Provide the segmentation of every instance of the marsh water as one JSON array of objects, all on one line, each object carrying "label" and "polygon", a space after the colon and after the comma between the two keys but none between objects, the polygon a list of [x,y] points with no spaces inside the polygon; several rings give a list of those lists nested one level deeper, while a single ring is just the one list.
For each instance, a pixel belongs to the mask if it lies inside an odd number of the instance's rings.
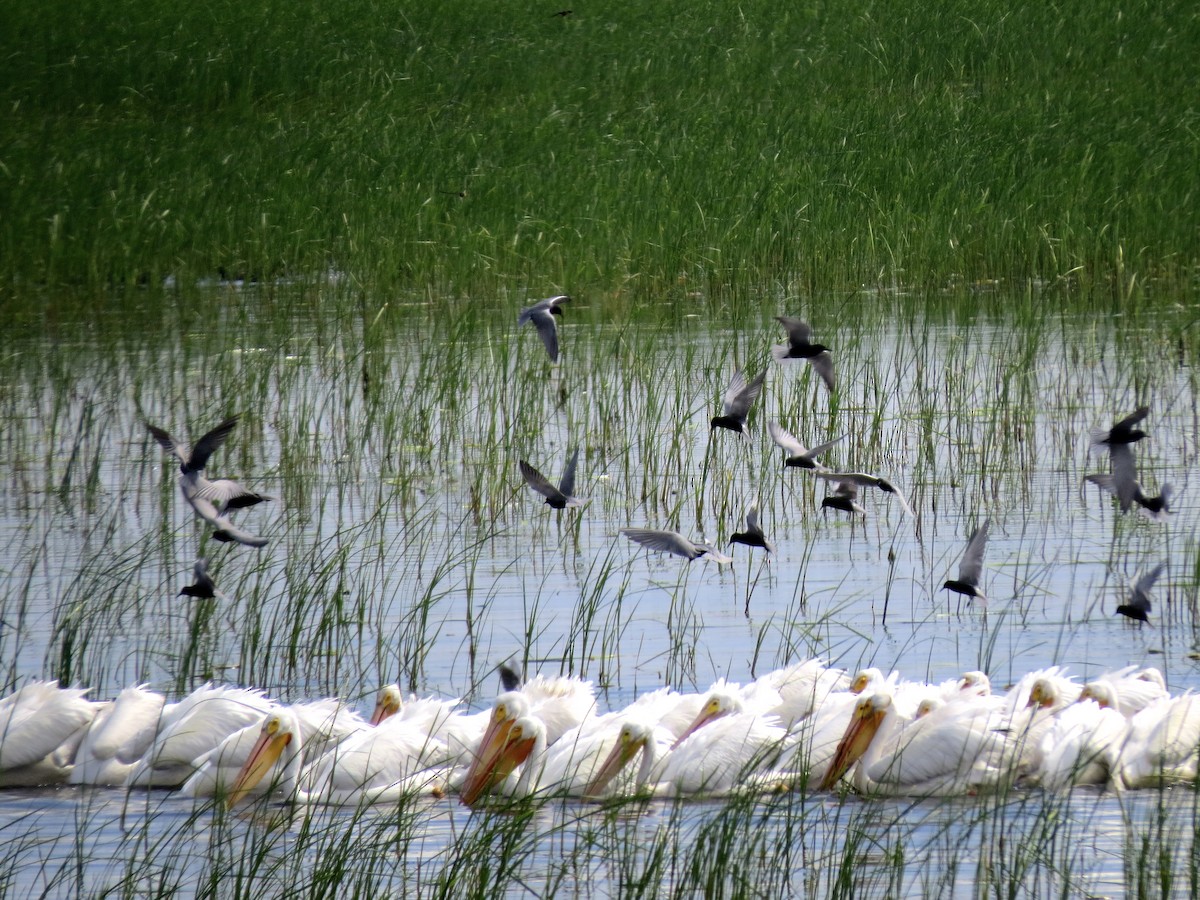
[{"label": "marsh water", "polygon": [[[337,284],[199,287],[180,313],[173,297],[123,301],[121,315],[23,324],[3,346],[3,436],[0,440],[0,663],[10,687],[40,676],[88,686],[95,700],[142,681],[175,696],[209,680],[259,687],[285,701],[335,695],[366,711],[384,682],[485,707],[499,689],[496,663],[591,678],[606,709],[661,685],[700,691],[720,676],[742,683],[788,662],[816,655],[850,671],[869,665],[936,682],[981,668],[999,691],[1032,669],[1060,664],[1081,680],[1130,664],[1161,668],[1173,693],[1200,687],[1196,616],[1198,507],[1191,482],[1200,438],[1194,366],[1165,333],[1059,312],[1047,293],[1039,320],[972,314],[898,324],[883,312],[853,327],[821,312],[824,301],[770,301],[743,325],[698,313],[637,322],[608,321],[602,299],[577,298],[561,325],[562,362],[551,367],[535,334],[514,324],[524,297],[479,304],[443,322],[417,301],[364,301],[355,315],[321,316]],[[1114,796],[1083,789],[1062,797],[1024,790],[998,801],[881,801],[792,793],[751,804],[653,803],[614,812],[566,802],[519,814],[461,810],[453,800],[418,799],[398,810],[318,810],[292,820],[233,815],[167,793],[63,788],[0,793],[0,894],[318,893],[316,887],[453,894],[461,867],[487,868],[486,847],[504,841],[519,847],[479,883],[512,895],[654,893],[700,885],[695,862],[730,833],[759,847],[718,878],[746,893],[832,893],[842,883],[868,894],[971,894],[1001,883],[1024,895],[1126,892],[1148,829],[1182,873],[1194,848],[1195,799],[1185,790]],[[175,469],[144,428],[147,421],[191,439],[234,412],[243,419],[208,468],[275,497],[236,519],[272,542],[261,550],[209,541],[175,488]],[[1173,485],[1172,512],[1165,523],[1122,512],[1083,476],[1108,469],[1105,455],[1089,453],[1089,432],[1150,404],[1136,460],[1147,492]],[[765,431],[774,419],[809,445],[846,435],[825,459],[831,467],[884,474],[908,495],[915,517],[882,492],[863,491],[866,518],[820,510],[827,484],[789,468]],[[731,566],[648,553],[619,535],[624,526],[669,528],[725,546],[755,501],[776,554],[733,545]],[[839,387],[831,397],[805,365],[772,362],[776,314],[804,314],[834,351]],[[770,371],[745,437],[708,428],[735,368]],[[579,446],[578,510],[551,511],[522,483],[516,461],[526,459],[555,481],[572,447]],[[939,590],[955,572],[969,532],[990,518],[982,605]],[[1138,572],[1167,561],[1147,627],[1113,614]],[[207,557],[224,600],[202,605],[178,596],[199,553]]]}]

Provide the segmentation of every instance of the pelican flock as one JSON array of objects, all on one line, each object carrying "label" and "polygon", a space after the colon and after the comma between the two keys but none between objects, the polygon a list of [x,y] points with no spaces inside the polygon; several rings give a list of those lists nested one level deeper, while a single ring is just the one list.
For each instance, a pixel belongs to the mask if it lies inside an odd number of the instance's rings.
[{"label": "pelican flock", "polygon": [[129,687],[108,703],[88,700],[86,690],[33,680],[0,701],[0,786],[95,785],[127,789],[167,788],[198,800],[218,798],[230,809],[264,796],[268,801],[355,806],[413,795],[456,796],[477,809],[518,799],[574,798],[591,802],[623,797],[710,797],[790,790],[912,796],[970,795],[1031,785],[1054,791],[1092,784],[1116,791],[1195,781],[1200,763],[1200,694],[1170,694],[1158,669],[1127,667],[1081,683],[1058,667],[1030,672],[1004,693],[994,692],[986,673],[972,671],[942,684],[908,680],[870,668],[852,676],[816,658],[775,670],[743,685],[721,679],[704,692],[649,691],[622,708],[604,711],[589,681],[541,674],[497,696],[488,710],[470,710],[457,698],[403,696],[396,684],[382,687],[369,720],[351,705],[330,697],[285,704],[254,690],[206,684],[175,703],[144,685]]}]

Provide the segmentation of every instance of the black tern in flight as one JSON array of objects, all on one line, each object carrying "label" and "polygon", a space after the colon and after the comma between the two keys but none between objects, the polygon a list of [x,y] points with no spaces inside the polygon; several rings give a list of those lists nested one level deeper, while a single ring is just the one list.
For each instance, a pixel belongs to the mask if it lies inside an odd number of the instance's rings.
[{"label": "black tern in flight", "polygon": [[[860,487],[875,487],[884,492],[893,495],[897,500],[906,514],[910,516],[915,515],[903,493],[893,484],[885,478],[865,473],[845,473],[822,471],[815,471],[816,476],[829,481],[838,482],[837,493],[841,493],[844,486],[849,483]],[[845,508],[833,504],[833,508]],[[862,511],[861,508],[852,511]]]},{"label": "black tern in flight", "polygon": [[986,602],[987,598],[979,587],[982,571],[983,561],[989,530],[990,520],[986,520],[975,529],[970,536],[959,566],[958,578],[945,581],[943,588],[971,598]]},{"label": "black tern in flight", "polygon": [[573,496],[576,468],[579,452],[577,447],[569,457],[559,484],[556,488],[546,477],[524,460],[519,460],[519,468],[528,485],[534,490],[546,498],[545,503],[555,509],[580,506],[583,501]]},{"label": "black tern in flight", "polygon": [[521,311],[518,317],[518,326],[530,322],[535,326],[552,362],[557,362],[559,357],[557,326],[554,316],[563,316],[562,304],[572,299],[567,295],[558,295],[541,301]]},{"label": "black tern in flight", "polygon": [[1111,450],[1118,446],[1134,443],[1148,436],[1143,430],[1134,427],[1145,419],[1149,412],[1149,406],[1141,406],[1132,414],[1118,421],[1109,429],[1098,427],[1091,430],[1091,444],[1094,451],[1106,446]]},{"label": "black tern in flight", "polygon": [[844,435],[831,441],[819,445],[810,450],[806,448],[800,441],[774,421],[769,421],[767,425],[768,432],[775,443],[786,452],[784,466],[804,468],[819,471],[830,471],[827,467],[817,462],[816,458],[844,439]]},{"label": "black tern in flight", "polygon": [[224,598],[223,594],[216,590],[214,581],[207,573],[207,561],[202,556],[194,563],[194,573],[195,583],[183,587],[180,592],[180,596],[187,596],[200,599]]},{"label": "black tern in flight", "polygon": [[673,531],[638,528],[625,528],[620,532],[631,540],[652,550],[670,553],[686,558],[690,561],[705,557],[719,563],[732,563],[732,558],[719,552],[715,547],[706,542],[695,542]]},{"label": "black tern in flight", "polygon": [[272,498],[247,489],[235,481],[229,479],[207,480],[202,473],[211,454],[223,444],[238,422],[239,416],[235,415],[228,418],[201,437],[190,451],[164,430],[148,423],[147,428],[161,446],[180,461],[179,485],[185,498],[192,506],[197,498],[209,501],[219,516],[229,510],[249,507]]},{"label": "black tern in flight", "polygon": [[1165,563],[1160,563],[1154,569],[1138,578],[1132,588],[1128,602],[1117,607],[1116,613],[1144,622],[1148,622],[1148,614],[1151,610],[1151,602],[1149,598],[1149,593],[1165,567]]},{"label": "black tern in flight", "polygon": [[829,390],[833,390],[835,382],[833,362],[828,347],[811,341],[812,333],[811,327],[805,322],[797,318],[788,316],[776,316],[788,333],[788,344],[773,347],[773,355],[780,361],[791,359],[806,359]]},{"label": "black tern in flight", "polygon": [[867,511],[857,502],[858,494],[858,483],[852,480],[838,481],[833,494],[828,495],[822,499],[821,507],[852,513],[856,513],[865,516]]},{"label": "black tern in flight", "polygon": [[733,533],[730,537],[730,543],[740,543],[752,547],[764,548],[768,553],[774,553],[775,549],[773,545],[765,536],[764,532],[759,523],[758,510],[757,504],[752,504],[746,514],[746,531]]},{"label": "black tern in flight", "polygon": [[712,418],[710,424],[710,429],[722,428],[745,434],[744,428],[750,407],[761,392],[766,374],[766,369],[751,381],[747,383],[741,370],[736,370],[723,396],[723,414]]}]

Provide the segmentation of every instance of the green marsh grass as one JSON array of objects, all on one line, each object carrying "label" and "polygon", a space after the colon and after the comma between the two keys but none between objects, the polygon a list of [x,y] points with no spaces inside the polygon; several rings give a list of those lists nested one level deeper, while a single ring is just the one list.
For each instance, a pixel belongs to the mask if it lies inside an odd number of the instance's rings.
[{"label": "green marsh grass", "polygon": [[0,133],[3,281],[11,285],[82,284],[95,289],[219,277],[310,278],[341,271],[352,283],[428,296],[473,297],[584,285],[637,302],[667,298],[677,318],[690,305],[709,315],[726,303],[745,310],[773,282],[790,296],[877,287],[885,293],[959,287],[986,305],[995,286],[1047,285],[1099,310],[1194,283],[1196,258],[1194,54],[1200,35],[1187,5],[1086,3],[1031,8],[955,3],[939,9],[936,31],[924,13],[894,1],[841,9],[707,3],[682,15],[629,2],[559,17],[461,3],[433,10],[347,4],[164,9],[154,0],[133,0],[118,18],[20,3],[10,12],[0,72],[7,118]]}]

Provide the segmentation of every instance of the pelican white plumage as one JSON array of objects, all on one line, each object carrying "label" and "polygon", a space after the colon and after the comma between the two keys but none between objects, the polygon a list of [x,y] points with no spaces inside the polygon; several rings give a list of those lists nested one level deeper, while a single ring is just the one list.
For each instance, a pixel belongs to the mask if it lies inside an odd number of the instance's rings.
[{"label": "pelican white plumage", "polygon": [[1200,750],[1200,695],[1188,692],[1175,698],[1161,698],[1144,707],[1129,720],[1127,733],[1114,766],[1112,783],[1117,790],[1160,785],[1172,782],[1194,782],[1198,774],[1198,754]]},{"label": "pelican white plumage", "polygon": [[613,748],[585,789],[586,797],[599,797],[612,792],[612,783],[634,757],[641,753],[642,757],[634,782],[634,790],[658,796],[718,796],[744,790],[754,792],[791,784],[798,778],[795,772],[778,770],[779,761],[786,757],[792,742],[776,717],[752,712],[729,713],[690,732],[683,740],[669,743],[670,733],[661,727],[636,720],[624,723]]},{"label": "pelican white plumage", "polygon": [[99,711],[91,723],[76,755],[76,760],[68,780],[72,784],[117,786],[124,784],[134,766],[150,747],[157,732],[166,701],[164,694],[149,690],[148,685],[144,684],[123,689],[114,700]]},{"label": "pelican white plumage", "polygon": [[765,712],[778,716],[783,726],[789,730],[814,713],[831,693],[848,691],[850,680],[843,670],[828,667],[822,659],[814,658],[795,663],[769,672],[757,679],[753,684],[759,687],[765,687],[779,694],[780,702],[767,708]]},{"label": "pelican white plumage", "polygon": [[65,782],[68,778],[77,748],[100,705],[86,700],[87,689],[60,688],[57,681],[31,681],[0,701],[0,786],[32,786]]},{"label": "pelican white plumage", "polygon": [[430,735],[446,745],[450,766],[468,765],[486,729],[491,711],[468,713],[459,709],[460,702],[457,698],[448,700],[430,697],[419,698],[411,695],[406,699],[397,684],[381,687],[370,725],[376,726],[397,716],[414,724],[422,724]]},{"label": "pelican white plumage", "polygon": [[[298,753],[301,764],[310,764],[325,752],[369,725],[358,715],[333,698],[293,704],[286,709],[293,719],[292,726],[297,729],[297,742],[291,752]],[[251,755],[261,735],[262,720],[233,732],[212,750],[197,760],[197,769],[179,789],[184,796],[208,797],[229,791]],[[276,774],[280,775],[291,757],[287,757]],[[262,782],[259,789],[264,790],[274,779]],[[280,713],[286,708],[279,707],[271,714]]]},{"label": "pelican white plumage", "polygon": [[1076,785],[1103,784],[1109,781],[1128,728],[1128,720],[1114,709],[1102,707],[1093,700],[1085,699],[1069,705],[1052,718],[1041,739],[1041,759],[1039,767],[1030,776],[1050,790],[1064,790]]},{"label": "pelican white plumage", "polygon": [[277,705],[260,691],[206,684],[178,702],[165,707],[158,731],[151,745],[130,771],[125,783],[129,787],[179,787],[199,768],[199,761],[232,733],[259,721]]},{"label": "pelican white plumage", "polygon": [[231,808],[253,791],[263,791],[263,781],[270,775],[267,788],[275,788],[286,799],[305,804],[358,805],[391,801],[418,792],[435,790],[435,784],[445,779],[446,746],[420,725],[396,716],[375,727],[362,727],[305,766],[304,727],[293,710],[285,708],[274,711],[264,719],[259,735],[227,795],[227,805]]},{"label": "pelican white plumage", "polygon": [[821,784],[822,789],[830,788],[853,767],[852,782],[859,793],[920,796],[951,795],[993,787],[1007,777],[1004,734],[992,728],[991,712],[968,697],[956,702],[949,702],[923,716],[915,717],[916,709],[899,711],[892,695],[885,690],[859,700],[833,760]]},{"label": "pelican white plumage", "polygon": [[1107,673],[1086,684],[1080,694],[1080,699],[1093,699],[1103,707],[1114,708],[1128,719],[1152,702],[1168,697],[1162,673],[1154,667],[1142,669],[1137,666],[1128,666],[1116,671]]}]

